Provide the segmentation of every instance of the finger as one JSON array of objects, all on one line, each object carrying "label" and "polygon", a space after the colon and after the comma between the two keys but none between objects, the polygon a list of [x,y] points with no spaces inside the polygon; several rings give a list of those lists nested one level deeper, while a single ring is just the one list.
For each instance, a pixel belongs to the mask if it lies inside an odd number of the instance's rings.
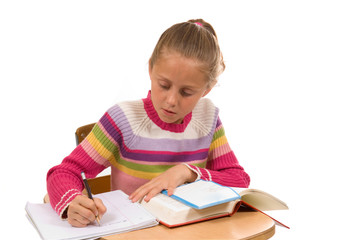
[{"label": "finger", "polygon": [[80,222],[75,219],[71,218],[68,217],[68,222],[71,226],[80,228],[82,227],[86,227],[87,225],[88,224],[84,224]]},{"label": "finger", "polygon": [[169,187],[167,190],[168,196],[172,196],[174,193],[175,187]]},{"label": "finger", "polygon": [[143,198],[149,191],[153,188],[151,183],[149,182],[140,187],[134,192],[130,195],[129,199],[133,201],[131,202],[136,202]]},{"label": "finger", "polygon": [[104,214],[106,213],[107,209],[105,205],[103,204],[102,200],[98,198],[94,198],[94,201],[98,211],[98,215],[100,219],[101,219]]},{"label": "finger", "polygon": [[67,219],[69,223],[73,226],[78,227],[83,227],[89,224],[92,221],[87,218],[83,216],[77,212],[78,207],[69,207],[68,212],[68,219]]},{"label": "finger", "polygon": [[131,195],[130,199],[133,203],[138,201],[143,198],[146,194],[148,190],[144,189],[140,189],[142,190],[139,190],[135,192]]},{"label": "finger", "polygon": [[[97,217],[99,214],[98,209],[94,200],[90,199],[85,196],[84,197],[79,203],[84,209],[81,210],[81,212],[78,212],[83,216],[89,218],[87,217],[91,217],[88,219],[93,219],[94,221],[96,215]],[[88,211],[85,211],[85,209],[91,211],[91,215]],[[84,214],[86,215],[83,215]],[[94,218],[93,218],[94,215]]]},{"label": "finger", "polygon": [[155,187],[149,191],[146,195],[144,199],[144,201],[149,202],[151,199],[152,198],[163,190],[164,188],[159,185],[156,187]]},{"label": "finger", "polygon": [[76,198],[70,203],[68,210],[68,218],[69,216],[76,220],[80,221],[81,223],[85,223],[85,219],[86,219],[90,222],[95,220],[95,218],[98,214],[98,211],[96,206],[93,200],[90,199],[85,196],[80,196]]}]

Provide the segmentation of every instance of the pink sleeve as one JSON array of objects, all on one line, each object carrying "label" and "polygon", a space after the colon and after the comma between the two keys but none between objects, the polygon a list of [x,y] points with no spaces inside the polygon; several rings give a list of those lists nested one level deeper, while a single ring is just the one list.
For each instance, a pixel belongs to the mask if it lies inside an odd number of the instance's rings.
[{"label": "pink sleeve", "polygon": [[73,199],[77,196],[82,194],[83,186],[83,182],[81,176],[81,171],[85,172],[87,178],[92,178],[94,177],[105,168],[104,166],[99,164],[92,159],[83,149],[82,145],[78,145],[72,153],[63,160],[61,164],[54,167],[49,170],[47,176],[47,189],[51,205],[58,215],[63,216],[64,211]]},{"label": "pink sleeve", "polygon": [[210,146],[206,168],[202,168],[192,165],[186,165],[189,167],[195,172],[197,173],[198,177],[205,180],[212,181],[216,182],[222,185],[233,187],[240,187],[247,188],[250,183],[250,178],[249,176],[240,165],[236,157],[230,147],[226,138],[223,126],[219,118],[218,119],[217,124],[211,145]]}]

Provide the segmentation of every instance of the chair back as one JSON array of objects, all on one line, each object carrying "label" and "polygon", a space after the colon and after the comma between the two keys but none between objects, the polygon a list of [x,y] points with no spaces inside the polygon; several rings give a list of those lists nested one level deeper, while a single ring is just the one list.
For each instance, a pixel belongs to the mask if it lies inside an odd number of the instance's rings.
[{"label": "chair back", "polygon": [[95,124],[96,123],[92,123],[92,124],[85,125],[78,128],[75,133],[76,143],[76,145],[79,145],[86,137],[91,131],[93,128]]}]

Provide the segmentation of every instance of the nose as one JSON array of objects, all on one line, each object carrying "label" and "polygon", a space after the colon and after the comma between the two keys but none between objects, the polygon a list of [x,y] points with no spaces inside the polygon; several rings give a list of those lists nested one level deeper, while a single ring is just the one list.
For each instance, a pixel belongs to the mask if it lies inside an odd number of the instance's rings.
[{"label": "nose", "polygon": [[170,107],[174,107],[176,105],[177,101],[177,93],[175,92],[169,92],[167,96],[166,102]]}]

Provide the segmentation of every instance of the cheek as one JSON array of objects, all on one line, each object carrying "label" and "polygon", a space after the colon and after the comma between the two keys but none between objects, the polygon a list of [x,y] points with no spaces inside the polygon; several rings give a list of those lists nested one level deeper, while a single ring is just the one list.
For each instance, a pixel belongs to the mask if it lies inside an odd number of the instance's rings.
[{"label": "cheek", "polygon": [[151,89],[151,97],[153,104],[156,109],[165,101],[163,96],[162,91],[161,91],[157,88],[156,87]]},{"label": "cheek", "polygon": [[191,112],[197,103],[199,99],[200,98],[197,98],[193,99],[186,99],[183,101],[182,102],[182,107],[187,113]]}]

